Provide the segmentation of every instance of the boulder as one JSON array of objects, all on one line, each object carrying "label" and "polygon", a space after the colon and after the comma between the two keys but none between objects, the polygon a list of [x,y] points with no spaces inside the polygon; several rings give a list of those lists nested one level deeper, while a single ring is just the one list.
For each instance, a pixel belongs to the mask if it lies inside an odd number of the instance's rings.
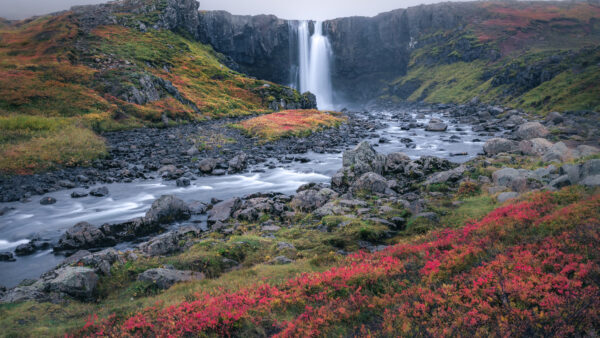
[{"label": "boulder", "polygon": [[113,237],[108,237],[97,227],[85,222],[80,222],[70,228],[62,235],[54,249],[56,251],[94,248],[113,245],[116,243]]},{"label": "boulder", "polygon": [[54,204],[58,201],[55,198],[51,197],[43,197],[40,201],[39,203],[42,205],[49,205]]},{"label": "boulder", "polygon": [[177,221],[186,220],[191,217],[191,211],[188,205],[180,199],[172,195],[164,195],[154,201],[151,207],[146,214],[144,218],[144,223],[157,224],[168,224]]},{"label": "boulder", "polygon": [[216,168],[217,164],[218,163],[216,159],[212,158],[207,158],[198,162],[197,166],[200,171],[204,173],[210,173]]},{"label": "boulder", "polygon": [[47,294],[43,292],[41,283],[36,283],[36,285],[28,286],[18,286],[5,292],[0,298],[0,303],[16,303],[30,301],[44,301],[48,300]]},{"label": "boulder", "polygon": [[557,142],[544,153],[543,157],[543,161],[548,162],[555,161],[562,162],[567,161],[573,158],[572,151],[567,147],[565,143],[561,142]]},{"label": "boulder", "polygon": [[275,265],[283,265],[290,264],[294,261],[284,256],[278,256],[274,258],[268,263]]},{"label": "boulder", "polygon": [[59,292],[67,294],[75,298],[83,300],[90,300],[94,298],[94,296],[98,282],[98,277],[94,270],[90,268],[77,266],[73,267],[72,266],[60,268],[51,272],[44,277],[44,290],[47,292]]},{"label": "boulder", "polygon": [[213,224],[217,222],[225,222],[233,216],[234,212],[238,210],[241,204],[241,200],[238,198],[233,198],[228,200],[220,202],[214,205],[210,211],[209,209],[208,216],[208,223]]},{"label": "boulder", "polygon": [[579,165],[571,164],[563,164],[565,165],[561,166],[560,171],[559,171],[561,175],[567,175],[569,179],[572,184],[577,184],[580,180],[581,175],[580,171],[580,167]]},{"label": "boulder", "polygon": [[517,143],[511,140],[503,138],[493,138],[486,141],[483,147],[484,153],[489,156],[492,156],[500,153],[507,152],[511,152],[517,149]]},{"label": "boulder", "polygon": [[108,195],[109,193],[109,191],[107,187],[103,186],[101,187],[100,187],[90,190],[89,194],[92,196],[99,197],[103,197]]},{"label": "boulder", "polygon": [[352,186],[352,190],[356,192],[379,193],[384,194],[388,188],[387,180],[382,176],[372,172],[370,172],[362,175]]},{"label": "boulder", "polygon": [[0,252],[0,261],[9,262],[15,261],[15,259],[13,253],[9,252]]},{"label": "boulder", "polygon": [[247,165],[248,154],[242,152],[234,157],[228,162],[229,170],[230,172],[234,173],[239,172],[245,169]]},{"label": "boulder", "polygon": [[156,268],[154,269],[150,269],[145,271],[138,276],[138,280],[153,283],[160,289],[167,289],[176,283],[185,282],[204,279],[205,275],[199,272],[178,270],[161,268]]},{"label": "boulder", "polygon": [[424,183],[428,185],[451,182],[455,182],[461,179],[463,175],[466,170],[466,166],[459,166],[459,167],[449,170],[436,173],[429,177]]},{"label": "boulder", "polygon": [[545,119],[546,122],[554,124],[559,124],[563,122],[564,122],[564,118],[560,113],[556,112],[551,112],[549,113],[548,113]]},{"label": "boulder", "polygon": [[585,145],[579,145],[575,150],[575,152],[574,157],[578,158],[590,156],[600,153],[600,150],[596,147]]},{"label": "boulder", "polygon": [[437,132],[443,132],[447,130],[448,126],[440,120],[438,119],[431,119],[425,129],[426,131]]},{"label": "boulder", "polygon": [[588,161],[581,166],[581,184],[588,186],[596,187],[600,185],[600,159],[593,159]]},{"label": "boulder", "polygon": [[568,175],[563,175],[551,181],[551,182],[547,185],[553,188],[558,189],[571,185],[572,183],[570,180]]},{"label": "boulder", "polygon": [[524,155],[537,156],[541,156],[547,152],[551,148],[553,144],[549,141],[543,138],[535,138],[527,140],[522,140],[519,144],[518,148]]},{"label": "boulder", "polygon": [[293,198],[290,204],[292,208],[298,211],[305,212],[310,212],[325,205],[328,201],[338,196],[338,194],[332,190],[328,188],[323,188],[321,189],[309,189],[298,192]]},{"label": "boulder", "polygon": [[400,152],[394,152],[396,153],[391,153],[386,156],[385,162],[385,166],[384,168],[386,173],[394,173],[403,172],[405,165],[411,161],[409,157],[405,154]]},{"label": "boulder", "polygon": [[504,168],[494,172],[492,175],[492,178],[495,184],[499,186],[503,186],[512,189],[513,191],[522,192],[528,190],[528,185],[529,171],[523,169],[519,170],[512,168]]},{"label": "boulder", "polygon": [[354,149],[345,151],[343,155],[343,167],[347,168],[351,168],[357,177],[367,172],[373,172],[378,174],[382,174],[384,165],[386,160],[385,156],[377,153],[374,149],[367,141],[363,141],[357,146]]},{"label": "boulder", "polygon": [[159,236],[155,237],[148,241],[139,245],[140,250],[151,256],[160,256],[175,253],[180,251],[186,246],[188,238],[196,238],[200,234],[199,230],[193,227],[181,227],[183,228],[168,232]]},{"label": "boulder", "polygon": [[528,122],[519,126],[515,133],[516,137],[523,140],[527,140],[535,138],[542,138],[546,137],[549,133],[548,129],[539,122]]},{"label": "boulder", "polygon": [[191,182],[190,179],[183,177],[176,179],[176,185],[179,187],[185,187],[190,186]]},{"label": "boulder", "polygon": [[85,197],[89,195],[86,191],[79,190],[71,192],[71,197],[74,198],[80,198]]}]

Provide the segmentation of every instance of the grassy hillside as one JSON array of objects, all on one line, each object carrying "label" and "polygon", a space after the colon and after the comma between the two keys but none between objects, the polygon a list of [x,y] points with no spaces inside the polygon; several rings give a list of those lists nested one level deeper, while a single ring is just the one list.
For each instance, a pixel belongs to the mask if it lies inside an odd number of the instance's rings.
[{"label": "grassy hillside", "polygon": [[[165,30],[131,28],[125,24],[99,26],[89,31],[84,30],[72,12],[11,23],[3,23],[0,30],[0,173],[28,173],[61,165],[83,164],[105,153],[103,141],[93,133],[150,125],[162,125],[229,116],[236,116],[267,112],[272,101],[283,99],[291,102],[300,98],[299,93],[275,84],[249,78],[223,66],[224,57],[214,52],[211,47],[199,43],[181,33]],[[120,22],[146,22],[150,27],[160,8],[144,14],[122,13],[118,15]],[[155,0],[158,5],[165,1]]]},{"label": "grassy hillside", "polygon": [[463,27],[456,29],[424,33],[415,44],[407,74],[395,80],[389,85],[383,98],[397,100],[464,103],[477,96],[483,101],[508,105],[535,112],[544,113],[554,110],[600,110],[600,24],[600,7],[589,4],[573,4],[549,5],[541,3],[482,3],[473,4],[479,7],[479,15]]}]

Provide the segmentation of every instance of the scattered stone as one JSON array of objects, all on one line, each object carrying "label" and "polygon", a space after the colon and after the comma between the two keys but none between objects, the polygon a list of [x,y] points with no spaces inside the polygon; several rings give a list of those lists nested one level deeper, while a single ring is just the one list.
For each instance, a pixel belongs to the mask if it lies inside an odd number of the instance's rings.
[{"label": "scattered stone", "polygon": [[558,142],[548,149],[543,156],[543,160],[546,162],[550,162],[554,161],[563,162],[570,160],[573,156],[571,150],[567,147],[565,143],[561,142]]},{"label": "scattered stone", "polygon": [[519,195],[519,193],[515,192],[503,192],[498,195],[497,200],[499,203],[503,203],[511,199],[517,198]]},{"label": "scattered stone", "polygon": [[275,265],[283,265],[290,264],[294,261],[284,256],[277,256],[272,260],[268,263]]},{"label": "scattered stone", "polygon": [[514,141],[502,138],[491,138],[484,144],[483,149],[486,155],[491,156],[496,155],[500,153],[507,152],[511,152],[517,149],[517,145]]},{"label": "scattered stone", "polygon": [[535,138],[542,138],[546,137],[549,133],[548,129],[538,122],[528,122],[519,126],[515,134],[519,138],[523,140],[527,140]]},{"label": "scattered stone", "polygon": [[144,220],[146,223],[155,224],[168,224],[177,221],[186,220],[191,217],[191,211],[188,205],[180,199],[172,195],[164,195],[154,201],[151,207],[145,215]]},{"label": "scattered stone", "polygon": [[85,197],[89,195],[86,191],[78,190],[71,192],[71,197],[74,198],[81,198]]},{"label": "scattered stone", "polygon": [[443,132],[447,130],[448,126],[440,120],[438,119],[431,119],[425,129],[426,131],[437,132]]},{"label": "scattered stone", "polygon": [[551,148],[553,144],[549,141],[543,138],[532,138],[534,139],[524,140],[519,143],[519,149],[524,155],[537,156],[542,156]]},{"label": "scattered stone", "polygon": [[205,275],[199,272],[178,270],[161,268],[156,268],[147,270],[138,276],[138,280],[153,283],[160,289],[167,289],[176,283],[185,282],[204,279]]},{"label": "scattered stone", "polygon": [[43,197],[40,201],[39,203],[42,205],[51,205],[56,203],[58,201],[55,198],[51,197]]},{"label": "scattered stone", "polygon": [[101,187],[100,187],[90,190],[89,194],[92,196],[97,197],[103,197],[108,195],[109,193],[109,191],[107,187],[103,186]]}]

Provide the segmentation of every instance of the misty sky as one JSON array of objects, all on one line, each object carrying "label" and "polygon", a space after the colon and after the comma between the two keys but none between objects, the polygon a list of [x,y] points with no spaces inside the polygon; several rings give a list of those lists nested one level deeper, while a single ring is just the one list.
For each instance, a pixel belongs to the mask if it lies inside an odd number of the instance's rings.
[{"label": "misty sky", "polygon": [[[280,0],[200,0],[200,9],[210,10],[223,9],[235,14],[274,14],[282,18],[291,19],[313,19],[317,20],[356,15],[372,16],[385,11],[400,8],[404,8],[424,3],[431,3],[440,2],[440,0],[302,0],[298,1]],[[101,3],[107,1],[99,0],[0,0],[0,17],[11,19],[22,19],[28,17],[67,9],[74,5]]]}]

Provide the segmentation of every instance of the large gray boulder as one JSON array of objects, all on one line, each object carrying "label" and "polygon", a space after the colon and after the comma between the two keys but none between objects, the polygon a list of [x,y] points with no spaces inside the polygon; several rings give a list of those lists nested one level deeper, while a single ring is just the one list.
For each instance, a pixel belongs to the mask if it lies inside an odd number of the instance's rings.
[{"label": "large gray boulder", "polygon": [[198,162],[197,167],[201,172],[206,173],[210,173],[216,168],[218,163],[217,159],[211,158],[207,158]]},{"label": "large gray boulder", "polygon": [[542,138],[546,137],[549,133],[548,129],[539,122],[528,122],[519,126],[519,127],[515,133],[517,137],[523,140],[527,140],[535,138]]},{"label": "large gray boulder", "polygon": [[463,175],[466,170],[466,167],[461,165],[459,167],[449,170],[436,173],[429,177],[425,182],[426,185],[436,184],[440,183],[455,182],[461,179]]},{"label": "large gray boulder", "polygon": [[486,155],[491,156],[496,155],[500,153],[507,152],[511,152],[517,149],[517,143],[511,140],[503,138],[494,138],[487,140],[483,147],[483,149]]},{"label": "large gray boulder", "polygon": [[563,162],[567,161],[573,158],[573,154],[571,150],[567,146],[564,142],[557,142],[544,153],[543,158],[544,162],[550,162],[554,161]]},{"label": "large gray boulder", "polygon": [[388,188],[388,184],[386,179],[380,175],[370,172],[362,175],[352,186],[352,190],[356,192],[377,193],[385,193]]},{"label": "large gray boulder", "polygon": [[426,131],[439,132],[443,132],[447,130],[448,126],[440,120],[438,119],[431,119],[425,129]]},{"label": "large gray boulder", "polygon": [[522,140],[519,144],[519,149],[524,155],[537,156],[541,156],[547,152],[551,148],[553,144],[546,139],[542,138],[535,138],[527,140]]},{"label": "large gray boulder", "polygon": [[205,275],[199,272],[159,268],[147,270],[138,276],[138,280],[153,283],[161,289],[167,289],[176,283],[185,282],[204,279]]},{"label": "large gray boulder", "polygon": [[171,231],[151,239],[150,240],[139,245],[140,250],[151,256],[158,256],[171,254],[179,252],[187,246],[188,240],[199,237],[200,232],[197,228],[191,227],[183,227],[173,231]]},{"label": "large gray boulder", "polygon": [[164,195],[154,201],[151,207],[146,214],[144,218],[144,223],[155,224],[166,224],[182,220],[188,220],[191,216],[191,211],[188,205],[180,199],[172,195]]},{"label": "large gray boulder", "polygon": [[386,156],[385,163],[385,173],[400,173],[404,172],[405,167],[411,160],[406,154],[399,152],[394,152],[396,153],[391,153]]},{"label": "large gray boulder", "polygon": [[600,186],[600,159],[593,159],[588,161],[581,166],[581,184],[588,186],[594,186],[592,187]]},{"label": "large gray boulder", "polygon": [[44,290],[47,292],[58,292],[65,293],[75,298],[83,300],[90,300],[94,298],[94,296],[98,282],[98,277],[94,270],[88,267],[70,266],[55,270],[44,277]]},{"label": "large gray boulder", "polygon": [[233,198],[228,200],[217,203],[212,208],[208,213],[208,223],[213,224],[217,222],[224,222],[231,218],[234,212],[238,210],[241,204],[241,200],[238,198]]},{"label": "large gray boulder", "polygon": [[386,160],[385,156],[377,153],[374,149],[367,141],[363,141],[356,147],[354,149],[345,151],[343,155],[343,167],[348,168],[352,168],[352,170],[357,177],[367,172],[373,172],[378,174],[382,174],[384,165]]},{"label": "large gray boulder", "polygon": [[248,154],[242,152],[234,157],[228,162],[229,170],[230,172],[234,173],[239,172],[245,169],[247,165]]},{"label": "large gray boulder", "polygon": [[494,172],[492,175],[492,179],[496,185],[506,187],[518,192],[523,192],[528,190],[528,179],[530,176],[530,172],[526,170],[519,170],[512,168],[504,168]]},{"label": "large gray boulder", "polygon": [[327,188],[318,189],[310,188],[312,189],[303,190],[299,192],[295,195],[289,205],[294,209],[298,211],[305,212],[310,212],[323,206],[329,201],[337,197],[339,195],[331,189]]},{"label": "large gray boulder", "polygon": [[58,251],[95,248],[107,246],[116,244],[115,239],[112,237],[107,236],[97,227],[86,222],[80,222],[67,230],[59,240],[58,244],[53,250]]}]

